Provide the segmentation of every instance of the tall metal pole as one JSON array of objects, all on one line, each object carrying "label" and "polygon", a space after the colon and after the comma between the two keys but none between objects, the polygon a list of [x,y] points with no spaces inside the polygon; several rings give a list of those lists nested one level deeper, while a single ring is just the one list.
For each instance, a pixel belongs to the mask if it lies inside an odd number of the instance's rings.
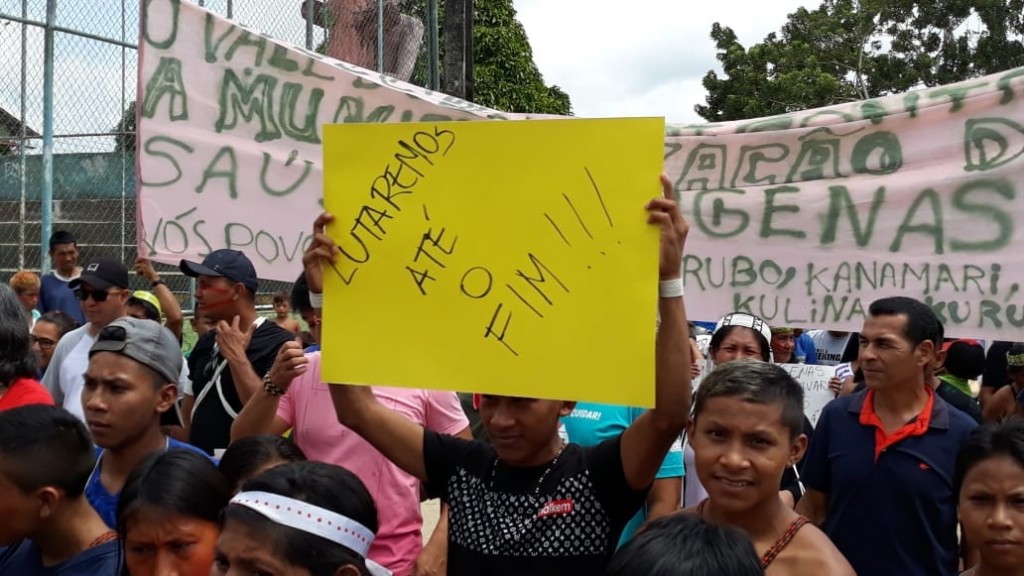
[{"label": "tall metal pole", "polygon": [[56,23],[56,0],[46,0],[46,17],[44,33],[43,92],[43,141],[41,207],[41,239],[40,243],[41,257],[41,271],[46,272],[51,267],[48,249],[49,238],[52,232],[53,176],[53,149],[54,127],[53,102],[54,80],[54,27]]},{"label": "tall metal pole", "polygon": [[384,74],[384,0],[377,0],[377,69],[379,73]]},{"label": "tall metal pole", "polygon": [[[27,75],[27,24],[21,23],[21,88],[20,95],[21,143],[19,148],[20,166],[19,245],[19,252],[18,263],[19,269],[25,269],[26,232],[27,160],[26,154],[27,142],[27,106],[26,97]],[[22,0],[22,18],[27,19],[27,0]]]},{"label": "tall metal pole", "polygon": [[462,97],[469,102],[473,101],[474,95],[474,44],[473,40],[474,20],[474,0],[465,0],[465,4],[464,23],[465,27],[464,38],[464,48],[465,52],[464,57],[464,93]]},{"label": "tall metal pole", "polygon": [[314,0],[306,0],[305,11],[306,16],[305,47],[308,50],[313,50],[314,22]]},{"label": "tall metal pole", "polygon": [[445,0],[444,41],[444,63],[443,91],[448,94],[460,98],[465,98],[466,92],[466,44],[465,35],[466,29],[465,16],[466,0]]},{"label": "tall metal pole", "polygon": [[438,6],[438,0],[428,0],[427,7],[428,47],[429,71],[429,85],[430,89],[436,91],[440,90],[440,81],[439,62],[440,58],[439,47]]},{"label": "tall metal pole", "polygon": [[226,15],[227,19],[233,19],[233,0],[227,0]]}]

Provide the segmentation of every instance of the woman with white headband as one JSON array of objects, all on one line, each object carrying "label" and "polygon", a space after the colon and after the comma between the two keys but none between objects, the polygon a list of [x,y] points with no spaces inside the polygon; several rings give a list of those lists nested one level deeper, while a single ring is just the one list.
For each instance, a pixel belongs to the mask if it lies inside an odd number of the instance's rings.
[{"label": "woman with white headband", "polygon": [[378,527],[377,512],[372,497],[359,479],[345,468],[319,462],[294,462],[277,466],[243,483],[242,488],[224,512],[220,537],[217,543],[213,575],[324,576],[376,576],[390,574],[365,558]]}]

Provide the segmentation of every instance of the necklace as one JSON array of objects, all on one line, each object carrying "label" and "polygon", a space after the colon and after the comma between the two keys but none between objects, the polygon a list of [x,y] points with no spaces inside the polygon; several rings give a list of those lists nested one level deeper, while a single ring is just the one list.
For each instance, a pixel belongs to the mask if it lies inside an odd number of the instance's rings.
[{"label": "necklace", "polygon": [[496,456],[491,470],[489,491],[485,495],[490,514],[496,514],[493,518],[496,523],[497,530],[503,540],[510,543],[518,541],[526,535],[536,518],[537,511],[531,508],[531,504],[535,506],[544,481],[549,474],[556,466],[565,448],[564,442],[553,459],[539,477],[532,491],[527,494],[529,501],[517,509],[511,502],[505,506],[500,506],[501,510],[496,510],[494,499],[496,495],[496,477],[499,460]]},{"label": "necklace", "polygon": [[[541,474],[541,478],[537,479],[537,484],[534,488],[534,492],[529,496],[536,499],[541,493],[541,487],[544,483],[544,479],[548,478],[548,475],[558,462],[558,459],[562,454],[565,449],[565,443],[563,442],[555,456]],[[490,466],[490,491],[495,492],[495,484],[498,479],[498,466],[499,458],[495,455],[495,463]]]}]

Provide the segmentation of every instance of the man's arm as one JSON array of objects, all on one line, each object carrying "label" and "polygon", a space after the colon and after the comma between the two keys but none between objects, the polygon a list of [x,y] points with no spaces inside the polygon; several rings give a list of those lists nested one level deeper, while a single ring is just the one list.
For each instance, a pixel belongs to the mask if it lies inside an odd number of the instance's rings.
[{"label": "man's arm", "polygon": [[192,413],[195,405],[195,396],[186,393],[182,401],[182,425],[184,437],[188,440],[190,438]]},{"label": "man's arm", "polygon": [[[357,433],[392,462],[421,481],[426,481],[426,465],[424,459],[424,428],[382,405],[373,394],[371,387],[331,383],[329,387],[332,399],[339,422]],[[325,225],[334,219],[331,214],[323,213],[314,222],[313,239],[303,256],[303,263],[310,292],[318,294],[323,290],[321,265],[334,262],[338,251],[333,241],[325,233]]]},{"label": "man's arm", "polygon": [[330,392],[339,422],[357,433],[392,462],[421,481],[427,481],[426,468],[424,457],[424,428],[398,413],[387,408],[376,399],[370,387],[353,385],[330,383]]},{"label": "man's arm", "polygon": [[[691,365],[687,321],[683,299],[680,295],[673,297],[659,297],[660,321],[656,341],[655,407],[641,415],[623,434],[621,444],[621,455],[624,474],[629,486],[638,491],[650,486],[668,450],[681,433],[688,418],[691,400]],[[683,252],[688,226],[674,199],[671,182],[663,175],[661,179],[663,197],[652,200],[647,207],[649,214],[648,223],[660,225],[659,277],[661,281],[679,280]]]},{"label": "man's arm", "polygon": [[135,263],[135,269],[137,274],[146,278],[150,283],[152,292],[158,298],[166,328],[181,342],[184,319],[178,300],[165,283],[153,284],[162,280],[150,261],[146,257],[138,256]]},{"label": "man's arm", "polygon": [[[233,442],[245,437],[263,434],[281,435],[290,427],[288,423],[277,415],[281,397],[270,394],[262,388],[245,404],[231,427],[231,441]],[[280,390],[287,391],[294,380],[306,372],[310,362],[303,352],[299,343],[294,340],[282,345],[269,372],[270,381]]]},{"label": "man's arm", "polygon": [[647,522],[679,512],[682,487],[682,477],[672,477],[656,479],[653,484],[647,498]]},{"label": "man's arm", "polygon": [[1015,402],[1012,385],[1007,385],[995,392],[990,401],[983,405],[983,418],[986,423],[1000,422],[1008,411],[1007,405],[1012,401]]},{"label": "man's arm", "polygon": [[807,488],[805,492],[796,506],[796,512],[808,518],[816,526],[821,527],[827,516],[827,494],[815,489]]}]

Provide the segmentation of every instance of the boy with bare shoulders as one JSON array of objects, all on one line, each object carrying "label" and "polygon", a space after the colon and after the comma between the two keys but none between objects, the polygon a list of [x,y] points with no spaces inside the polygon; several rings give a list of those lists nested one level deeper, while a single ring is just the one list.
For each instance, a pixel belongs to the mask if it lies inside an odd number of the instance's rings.
[{"label": "boy with bare shoulders", "polygon": [[689,440],[695,454],[696,474],[708,493],[708,498],[683,512],[698,515],[717,524],[733,526],[744,530],[752,540],[767,576],[852,576],[854,570],[826,535],[780,500],[778,488],[783,472],[800,459],[807,447],[807,438],[803,433],[803,389],[789,374],[776,365],[748,360],[737,360],[719,366],[705,378],[696,394],[692,421],[688,425]]}]

